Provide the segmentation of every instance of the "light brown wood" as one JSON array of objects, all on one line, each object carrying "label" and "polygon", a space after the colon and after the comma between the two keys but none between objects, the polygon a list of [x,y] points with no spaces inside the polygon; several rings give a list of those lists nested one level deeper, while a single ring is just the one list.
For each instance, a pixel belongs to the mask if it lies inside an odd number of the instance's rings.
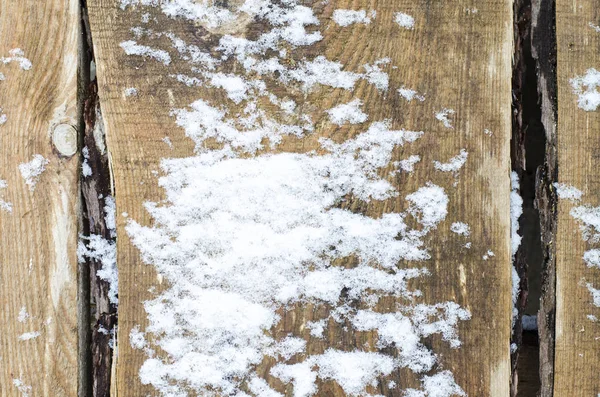
[{"label": "light brown wood", "polygon": [[[77,143],[77,61],[79,22],[79,2],[75,0],[22,1],[4,0],[0,2],[0,57],[9,57],[9,51],[19,47],[32,64],[31,70],[23,70],[18,61],[7,63],[0,62],[0,71],[5,78],[0,84],[0,106],[7,119],[0,129],[0,179],[5,180],[8,187],[0,189],[0,200],[12,204],[12,211],[0,210],[0,357],[0,396],[76,396],[78,386],[77,309],[77,260],[76,256],[79,204]],[[18,166],[29,162],[38,154],[49,161],[33,190],[25,183]],[[58,128],[57,147],[53,144],[52,134]],[[61,157],[57,148],[68,154]]]},{"label": "light brown wood", "polygon": [[557,2],[556,16],[557,48],[558,114],[557,136],[558,156],[558,182],[573,186],[583,191],[583,197],[577,204],[567,200],[559,200],[558,207],[556,246],[556,341],[554,391],[554,396],[597,396],[600,391],[600,323],[588,320],[587,315],[600,316],[600,308],[593,306],[592,297],[585,283],[590,283],[596,288],[600,288],[600,269],[587,267],[582,257],[586,250],[599,247],[597,243],[584,241],[579,222],[570,215],[571,208],[578,206],[597,207],[600,203],[600,181],[598,152],[600,148],[600,111],[585,111],[579,107],[569,79],[584,75],[589,68],[599,68],[600,35],[589,24],[600,24],[600,11],[595,1],[571,2],[562,0]]},{"label": "light brown wood", "polygon": [[[278,94],[287,94],[307,109],[314,109],[316,132],[303,140],[286,139],[277,150],[303,152],[317,147],[317,137],[331,137],[339,142],[360,132],[356,127],[334,129],[319,111],[361,97],[371,120],[391,119],[393,127],[425,131],[425,135],[409,147],[394,152],[394,161],[418,153],[422,159],[413,174],[388,179],[400,192],[400,198],[366,206],[353,199],[346,206],[376,217],[385,212],[399,212],[406,209],[405,195],[430,181],[443,187],[450,198],[449,215],[428,242],[432,259],[424,263],[432,275],[417,283],[427,303],[453,300],[472,312],[472,319],[459,325],[462,348],[452,349],[436,335],[430,341],[444,368],[452,371],[458,384],[471,396],[508,396],[510,375],[511,271],[509,195],[511,108],[512,5],[510,1],[458,2],[394,1],[352,2],[338,1],[311,3],[320,20],[324,39],[309,49],[301,48],[293,59],[323,54],[346,65],[345,70],[362,71],[361,66],[387,56],[398,69],[386,68],[390,78],[390,91],[384,95],[362,80],[352,92],[318,87],[307,95],[277,85]],[[162,157],[180,157],[192,155],[193,144],[175,124],[169,110],[184,107],[200,97],[226,101],[225,97],[204,87],[188,88],[168,75],[190,72],[166,39],[139,41],[170,52],[173,62],[167,67],[155,60],[126,56],[119,44],[133,37],[130,29],[139,25],[143,13],[150,12],[150,23],[144,26],[161,32],[170,31],[205,50],[212,48],[218,36],[182,20],[167,19],[155,9],[140,7],[121,10],[116,0],[90,0],[88,4],[99,82],[99,91],[115,183],[117,212],[147,225],[152,223],[142,203],[164,198],[154,174]],[[143,302],[151,298],[150,287],[160,287],[160,281],[151,266],[144,265],[125,231],[126,217],[118,215],[119,316],[118,357],[115,380],[118,397],[152,394],[154,390],[140,383],[138,371],[145,359],[143,351],[133,349],[129,342],[130,330],[138,324],[143,329],[147,323]],[[310,337],[302,324],[317,313],[306,307],[297,307],[286,314],[285,326],[274,331],[282,335],[291,332],[308,340],[308,350],[317,354],[341,340],[347,350],[374,337],[366,333],[345,333],[338,325],[324,342]],[[330,20],[333,10],[340,8],[377,10],[376,23],[339,28]],[[468,161],[456,176],[435,170],[432,161],[446,162],[464,148],[469,152]],[[418,386],[415,377],[401,371],[389,376],[402,387],[389,389],[386,382],[377,392],[386,396],[400,396],[403,388]],[[415,30],[401,30],[393,21],[395,12],[402,11],[416,19]],[[405,101],[394,91],[404,85],[426,95],[426,101]],[[452,222],[468,222],[472,234],[467,240],[449,231]],[[457,111],[450,118],[454,128],[446,128],[433,115],[445,107]],[[329,381],[321,387],[321,396],[343,396],[341,388]],[[267,373],[273,362],[265,359],[260,370],[277,390],[281,385]],[[125,97],[125,88],[136,87],[138,96]],[[167,135],[173,143],[172,151],[162,140]],[[261,26],[254,26],[246,34],[255,36]],[[496,254],[487,260],[482,259],[489,249]],[[291,395],[292,389],[278,391]],[[470,240],[471,248],[463,246]]]}]

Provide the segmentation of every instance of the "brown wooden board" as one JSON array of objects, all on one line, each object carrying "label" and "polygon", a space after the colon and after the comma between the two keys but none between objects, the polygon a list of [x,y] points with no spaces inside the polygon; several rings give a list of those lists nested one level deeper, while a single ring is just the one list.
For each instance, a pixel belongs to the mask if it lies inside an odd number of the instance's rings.
[{"label": "brown wooden board", "polygon": [[[328,137],[340,143],[362,133],[368,124],[336,127],[323,111],[360,97],[371,122],[389,118],[392,128],[425,131],[421,139],[393,151],[393,162],[418,154],[421,158],[413,173],[395,173],[391,163],[377,172],[399,191],[399,197],[366,203],[350,196],[341,207],[375,218],[388,213],[407,211],[406,196],[430,182],[443,188],[449,199],[448,215],[425,241],[432,259],[416,263],[401,261],[400,267],[425,266],[431,274],[410,283],[424,292],[420,302],[431,303],[454,301],[471,312],[471,320],[459,321],[457,334],[463,345],[454,349],[437,334],[423,342],[437,354],[440,362],[433,372],[450,369],[457,384],[470,396],[505,396],[509,395],[510,363],[509,351],[511,315],[510,177],[512,13],[511,1],[468,2],[384,1],[335,2],[307,2],[319,19],[323,39],[310,47],[289,48],[289,66],[320,54],[345,65],[343,70],[364,73],[363,66],[388,56],[391,62],[380,66],[389,76],[389,89],[384,93],[364,79],[357,80],[353,91],[317,85],[306,94],[297,87],[265,78],[267,84],[280,98],[288,96],[298,103],[300,111],[310,114],[316,130],[303,138],[285,137],[275,151],[302,153],[319,148],[318,138]],[[164,191],[156,183],[161,158],[192,156],[194,144],[176,124],[172,109],[183,109],[198,99],[234,107],[223,92],[206,86],[190,87],[177,81],[175,74],[194,76],[189,63],[180,57],[163,32],[170,32],[214,56],[219,38],[226,33],[254,39],[269,26],[243,17],[224,27],[213,29],[179,18],[167,18],[159,9],[110,0],[88,0],[88,5],[99,83],[99,93],[115,184],[117,205],[119,292],[118,354],[114,379],[117,396],[136,396],[157,393],[151,386],[141,384],[138,372],[147,358],[145,351],[132,348],[129,337],[132,329],[144,330],[148,323],[143,303],[168,286],[152,267],[144,264],[125,229],[128,218],[149,226],[153,222],[143,205],[146,201],[157,202],[164,198]],[[306,352],[321,354],[328,348],[377,350],[375,333],[349,330],[330,320],[325,339],[312,338],[305,322],[322,318],[330,311],[325,305],[294,305],[278,311],[285,320],[269,332],[279,337],[291,334],[307,340]],[[418,377],[404,368],[381,378],[379,386],[368,389],[374,394],[399,397],[407,387],[419,387]],[[378,15],[371,23],[340,27],[331,20],[335,9],[376,10]],[[128,40],[168,52],[170,63],[147,56],[127,56],[120,44]],[[266,357],[256,370],[277,391],[291,397],[293,390],[268,373],[276,361]],[[436,170],[433,161],[446,163],[463,149],[469,153],[466,163],[457,173]],[[334,381],[319,381],[319,396],[340,396],[348,394]],[[396,11],[415,17],[414,29],[401,28],[394,20]],[[425,100],[406,101],[396,90],[404,86],[425,96]],[[471,227],[468,238],[450,231],[452,222],[465,222]],[[379,301],[375,309],[384,311],[395,303],[391,297]],[[446,108],[456,113],[448,113],[449,128],[435,115]],[[234,63],[225,63],[217,70],[236,71]],[[334,265],[354,267],[352,260],[340,260]],[[149,34],[131,29],[141,27],[163,35]],[[215,142],[205,142],[206,147],[219,148]],[[275,118],[277,111],[272,105],[268,110]],[[135,88],[136,94],[128,95],[126,89]],[[163,140],[169,137],[172,147]]]},{"label": "brown wooden board", "polygon": [[[593,296],[588,287],[600,289],[600,267],[587,267],[583,257],[586,252],[599,247],[593,236],[598,230],[587,224],[587,230],[591,235],[586,242],[584,230],[587,211],[600,205],[599,196],[600,180],[598,176],[600,141],[600,110],[594,110],[590,103],[587,111],[580,107],[579,96],[574,90],[572,79],[584,76],[589,69],[600,67],[600,33],[594,26],[600,25],[600,11],[595,1],[574,2],[558,1],[556,11],[558,106],[557,142],[558,152],[558,182],[581,190],[583,194],[580,200],[561,199],[559,194],[556,243],[556,336],[554,396],[598,396],[600,390],[600,322],[591,320],[588,316],[600,317],[600,308],[593,305]],[[595,87],[581,86],[581,94]]]},{"label": "brown wooden board", "polygon": [[[2,305],[0,328],[0,394],[4,396],[75,396],[78,388],[77,287],[77,235],[79,207],[77,137],[77,81],[79,18],[79,4],[78,0],[19,1],[0,1],[0,107],[6,118],[0,127],[0,177],[3,181],[0,192],[0,301]],[[41,164],[45,170],[37,175]],[[25,177],[31,178],[29,186]]]}]

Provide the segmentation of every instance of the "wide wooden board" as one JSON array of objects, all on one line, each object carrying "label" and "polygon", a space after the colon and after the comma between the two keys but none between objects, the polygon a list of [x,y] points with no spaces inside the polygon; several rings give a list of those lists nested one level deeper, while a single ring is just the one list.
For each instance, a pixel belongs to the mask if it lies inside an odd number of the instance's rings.
[{"label": "wide wooden board", "polygon": [[[406,209],[404,197],[429,181],[444,188],[450,200],[448,215],[428,242],[432,259],[424,263],[432,275],[416,284],[423,292],[425,302],[455,301],[473,314],[471,320],[461,322],[458,331],[463,346],[455,350],[437,336],[428,341],[444,368],[453,372],[457,382],[469,396],[508,396],[510,372],[511,280],[510,217],[511,55],[513,46],[511,1],[457,2],[395,1],[309,2],[320,20],[324,39],[313,48],[301,48],[299,54],[311,58],[320,53],[346,65],[346,70],[359,71],[363,65],[389,56],[390,89],[385,95],[363,80],[358,82],[353,93],[319,87],[305,96],[293,97],[307,109],[327,109],[360,96],[371,120],[391,119],[393,127],[425,131],[425,135],[407,150],[394,151],[394,160],[405,159],[410,153],[422,156],[413,173],[387,179],[401,192],[399,199],[366,205],[351,200],[346,207],[376,217],[386,212],[399,212]],[[191,156],[194,145],[175,124],[170,110],[184,108],[199,98],[226,101],[225,95],[199,87],[190,88],[176,81],[173,75],[190,71],[164,37],[157,39],[139,38],[139,43],[170,52],[172,62],[167,66],[152,58],[126,56],[119,44],[135,38],[131,29],[140,26],[162,32],[169,31],[204,50],[214,47],[219,34],[179,19],[168,19],[156,9],[130,6],[123,10],[117,0],[89,0],[88,4],[98,75],[100,98],[114,176],[118,218],[119,320],[115,386],[119,397],[152,394],[154,389],[141,384],[138,372],[146,358],[145,353],[130,346],[130,331],[138,325],[143,330],[147,323],[143,304],[162,283],[153,268],[144,264],[124,228],[129,218],[148,225],[152,222],[142,203],[165,198],[156,178],[161,158]],[[348,350],[373,338],[366,333],[356,336],[334,328],[325,341],[311,339],[303,323],[315,314],[307,307],[297,307],[287,313],[285,324],[275,331],[282,335],[291,332],[308,340],[307,351],[320,352],[341,341]],[[358,134],[358,128],[334,128],[324,119],[313,119],[317,131],[303,139],[285,139],[277,150],[302,152],[316,148],[318,137],[332,137],[338,142]],[[334,9],[377,9],[376,23],[339,28],[330,20]],[[415,378],[400,372],[390,376],[400,387],[390,388],[387,382],[376,392],[388,396],[401,395],[401,389],[418,386]],[[434,169],[433,161],[447,162],[463,149],[470,153],[464,167],[455,175]],[[425,101],[406,101],[395,91],[404,85],[425,95]],[[414,29],[401,29],[394,21],[395,12],[403,12],[416,18]],[[453,222],[468,222],[471,234],[467,239],[449,231]],[[332,382],[327,382],[319,395],[343,396],[343,391]],[[230,28],[235,34],[256,37],[260,24],[245,32],[244,24]],[[446,108],[456,112],[447,114],[452,127],[447,127],[434,115]],[[266,360],[259,372],[267,377],[272,361]],[[137,95],[126,95],[127,88],[136,88]],[[278,382],[270,378],[271,386],[278,388]],[[277,390],[290,396],[293,390]],[[163,138],[169,137],[172,149]]]},{"label": "wide wooden board", "polygon": [[571,215],[571,209],[582,206],[597,207],[600,203],[600,176],[598,172],[600,161],[598,154],[600,147],[600,111],[586,111],[578,106],[578,96],[574,93],[571,80],[584,75],[589,68],[600,68],[600,34],[593,26],[600,24],[600,10],[596,1],[584,1],[580,2],[558,1],[556,11],[558,107],[557,141],[558,151],[558,182],[572,186],[584,192],[580,201],[574,202],[559,198],[558,207],[556,246],[556,337],[554,396],[597,396],[600,392],[600,323],[592,321],[586,316],[593,315],[600,317],[600,308],[593,305],[593,298],[587,287],[588,282],[592,287],[600,288],[600,269],[587,267],[583,257],[585,251],[599,247],[592,239],[586,242],[580,228],[583,224]]},{"label": "wide wooden board", "polygon": [[[79,2],[75,0],[22,1],[0,0],[0,57],[5,57],[4,62],[0,61],[0,71],[4,77],[0,83],[0,107],[7,120],[0,128],[0,179],[7,181],[0,194],[4,209],[0,210],[0,348],[0,396],[76,396],[78,387],[77,264],[76,250],[79,206],[77,138],[77,78],[79,19]],[[37,154],[40,164],[47,163],[39,176],[30,176],[37,181],[34,187],[27,184],[18,165],[30,163]],[[21,57],[19,48],[31,63],[20,59],[6,60]],[[9,202],[13,210],[6,210]]]}]

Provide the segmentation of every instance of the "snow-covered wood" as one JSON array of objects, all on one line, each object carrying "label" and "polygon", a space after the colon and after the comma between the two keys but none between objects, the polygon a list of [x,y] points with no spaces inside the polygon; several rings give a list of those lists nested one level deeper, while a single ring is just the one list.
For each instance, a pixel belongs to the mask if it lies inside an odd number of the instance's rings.
[{"label": "snow-covered wood", "polygon": [[600,182],[598,153],[600,149],[600,119],[598,83],[598,73],[594,70],[600,67],[600,34],[594,27],[600,20],[600,11],[595,1],[583,1],[574,6],[571,2],[559,0],[556,9],[558,108],[557,142],[558,156],[558,180],[555,186],[558,202],[556,241],[556,338],[554,384],[554,396],[597,396],[600,392],[600,309],[600,268],[596,267],[599,244]]},{"label": "snow-covered wood", "polygon": [[[117,261],[119,269],[119,327],[115,387],[122,396],[161,392],[218,395],[294,396],[437,395],[507,396],[510,376],[511,278],[510,157],[512,19],[511,2],[478,4],[474,14],[466,3],[411,1],[342,2],[242,1],[209,4],[201,1],[93,0],[88,2],[108,151],[112,160],[117,206]],[[336,10],[366,11],[352,16],[352,24]]]},{"label": "snow-covered wood", "polygon": [[76,256],[79,203],[78,176],[78,158],[76,154],[77,102],[77,59],[79,27],[79,0],[50,0],[41,2],[34,0],[4,1],[0,2],[0,127],[0,263],[0,311],[2,319],[0,326],[0,396],[76,396],[78,388],[77,260]]}]

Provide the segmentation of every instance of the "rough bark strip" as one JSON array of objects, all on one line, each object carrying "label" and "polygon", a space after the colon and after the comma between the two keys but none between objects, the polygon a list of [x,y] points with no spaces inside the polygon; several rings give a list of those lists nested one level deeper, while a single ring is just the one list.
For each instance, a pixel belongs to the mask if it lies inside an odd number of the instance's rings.
[{"label": "rough bark strip", "polygon": [[[76,253],[79,205],[77,139],[78,113],[77,95],[79,20],[79,5],[77,0],[20,1],[4,0],[0,2],[0,57],[7,57],[12,49],[21,48],[32,64],[29,70],[17,61],[0,65],[5,80],[0,81],[0,106],[7,119],[0,129],[0,178],[7,181],[7,187],[0,192],[3,201],[12,203],[12,212],[0,211],[0,300],[1,306],[0,345],[2,360],[0,368],[0,396],[34,395],[75,396],[78,391],[78,282]],[[33,191],[26,183],[18,168],[19,164],[30,162],[36,153],[49,160]]]},{"label": "rough bark strip", "polygon": [[555,313],[556,305],[556,247],[555,243],[556,233],[556,192],[552,184],[557,181],[558,166],[556,125],[557,117],[556,37],[555,0],[532,0],[532,54],[537,63],[538,87],[541,99],[542,121],[546,134],[545,166],[538,170],[536,188],[536,203],[540,216],[541,235],[544,254],[540,308],[538,316],[538,327],[540,351],[540,378],[541,384],[540,397],[553,397],[554,377]]},{"label": "rough bark strip", "polygon": [[[108,197],[114,197],[110,173],[109,157],[105,142],[104,127],[97,89],[97,80],[95,76],[87,75],[88,84],[83,101],[84,110],[83,117],[85,127],[81,145],[88,151],[81,157],[91,171],[91,176],[82,177],[81,187],[83,204],[84,229],[82,233],[84,244],[86,238],[93,235],[100,236],[107,241],[115,241],[116,237],[107,226],[105,209]],[[110,395],[114,334],[117,323],[117,306],[109,301],[109,283],[96,275],[102,267],[102,263],[92,258],[85,258],[90,289],[90,308],[93,320],[88,323],[88,333],[91,324],[91,332],[89,345],[91,364],[89,370],[90,384],[89,393],[95,397],[106,397]],[[88,63],[94,61],[93,44],[85,1],[82,5],[87,47]]]},{"label": "rough bark strip", "polygon": [[[600,9],[596,0],[586,0],[575,3],[567,0],[556,0],[557,75],[557,99],[558,103],[557,140],[558,182],[572,186],[582,191],[582,198],[576,202],[559,198],[556,208],[557,213],[556,238],[556,299],[554,396],[597,396],[600,392],[600,323],[587,316],[600,317],[600,307],[594,303],[592,293],[587,287],[600,288],[600,268],[585,263],[583,256],[586,251],[599,248],[595,238],[586,239],[581,228],[586,225],[575,218],[571,211],[575,208],[597,208],[600,204],[600,163],[598,155],[600,151],[600,109],[581,104],[579,94],[574,89],[571,79],[584,76],[592,68],[599,69],[600,45],[600,33],[596,28],[600,23]],[[597,92],[598,87],[586,87],[582,91]],[[598,233],[598,226],[588,226],[592,233]]]}]

